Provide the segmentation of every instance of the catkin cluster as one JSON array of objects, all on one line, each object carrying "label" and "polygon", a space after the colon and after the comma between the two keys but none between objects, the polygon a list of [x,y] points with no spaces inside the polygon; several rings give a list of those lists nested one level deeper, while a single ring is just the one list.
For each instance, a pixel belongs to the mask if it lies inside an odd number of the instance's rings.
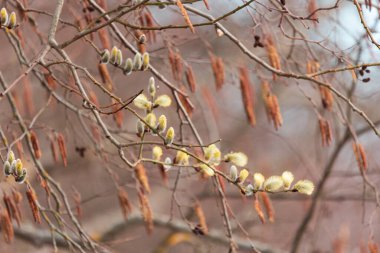
[{"label": "catkin cluster", "polygon": [[[245,191],[245,195],[250,196],[257,192],[268,192],[272,193],[277,192],[287,192],[289,191],[294,192],[298,192],[304,194],[311,195],[314,189],[314,185],[311,181],[307,180],[300,180],[293,185],[294,177],[293,173],[288,171],[284,171],[281,176],[274,175],[269,177],[266,179],[263,174],[259,173],[253,173],[253,181],[244,186]],[[231,180],[237,183],[242,184],[246,181],[250,174],[247,169],[243,169],[238,173],[236,166],[232,165],[230,168],[230,176]]]},{"label": "catkin cluster", "polygon": [[3,167],[3,171],[6,177],[11,176],[13,176],[16,182],[21,184],[25,182],[27,174],[27,170],[23,167],[22,161],[20,159],[16,159],[13,151],[9,149],[6,160],[4,163]]},{"label": "catkin cluster", "polygon": [[0,20],[2,29],[4,27],[10,29],[14,29],[17,25],[17,17],[15,12],[11,12],[11,14],[8,14],[8,11],[3,7],[0,11]]},{"label": "catkin cluster", "polygon": [[149,53],[146,52],[141,55],[138,51],[133,58],[134,59],[128,58],[123,62],[123,55],[121,50],[115,46],[114,46],[111,51],[111,52],[107,49],[104,50],[101,55],[101,63],[107,64],[109,63],[114,65],[123,69],[123,73],[127,75],[131,74],[134,71],[144,71],[148,69],[149,67],[149,62],[150,60]]},{"label": "catkin cluster", "polygon": [[[163,114],[157,118],[156,114],[154,113],[154,109],[161,107],[169,107],[172,102],[171,98],[165,94],[156,96],[157,88],[154,77],[150,77],[148,86],[149,98],[144,94],[139,94],[134,100],[134,105],[139,108],[145,110],[145,116],[143,120],[138,120],[136,124],[136,132],[139,137],[141,137],[146,133],[150,133],[153,135],[159,134],[165,136],[164,141],[164,145],[170,145],[173,143],[175,135],[174,128],[170,127],[166,132],[167,124],[167,117]],[[153,155],[153,159],[160,162],[163,152],[160,146],[156,146],[152,148]],[[176,161],[182,164],[186,164],[186,158],[180,153],[177,157]],[[165,169],[169,169],[172,162],[168,156],[165,160]]]},{"label": "catkin cluster", "polygon": [[[204,175],[210,177],[215,176],[217,170],[216,167],[222,162],[231,163],[229,181],[235,184],[239,184],[247,196],[252,195],[257,192],[299,192],[304,194],[311,195],[314,189],[314,184],[308,180],[301,180],[293,185],[294,177],[292,173],[288,171],[283,172],[281,176],[271,176],[267,179],[260,173],[254,173],[253,178],[253,183],[249,182],[244,186],[250,173],[247,169],[243,169],[239,172],[237,167],[243,167],[247,165],[248,161],[248,156],[241,152],[231,152],[223,155],[219,148],[214,143],[204,148],[204,160],[197,159],[196,163],[190,163],[191,154],[184,148],[178,149],[174,160],[167,156],[162,163],[163,149],[159,146],[152,147],[152,157],[153,161],[161,164],[163,170],[167,171],[172,166],[186,166],[193,167]],[[166,94],[156,97],[156,86],[154,78],[150,77],[148,88],[150,99],[144,94],[138,95],[133,101],[135,106],[145,110],[145,116],[142,120],[138,119],[136,126],[136,135],[142,138],[147,133],[154,135],[160,135],[163,139],[166,146],[173,144],[175,135],[174,128],[170,127],[165,133],[167,126],[167,119],[165,115],[159,115],[158,121],[153,109],[160,107],[167,107],[171,105],[171,98]]]}]

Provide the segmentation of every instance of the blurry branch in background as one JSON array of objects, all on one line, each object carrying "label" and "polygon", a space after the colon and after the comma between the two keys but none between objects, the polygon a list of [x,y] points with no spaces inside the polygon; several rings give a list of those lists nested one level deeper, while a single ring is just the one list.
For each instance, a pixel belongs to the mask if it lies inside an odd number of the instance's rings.
[{"label": "blurry branch in background", "polygon": [[[18,25],[15,12],[9,15],[4,7],[0,13],[1,26],[21,65],[26,67],[9,86],[1,72],[2,96],[6,97],[10,106],[9,118],[13,118],[21,131],[18,135],[13,132],[14,140],[8,142],[2,130],[3,144],[1,158],[4,165],[4,186],[2,214],[2,230],[8,243],[12,242],[14,234],[34,244],[51,244],[58,253],[58,246],[67,246],[71,251],[86,252],[111,252],[106,240],[135,224],[144,224],[149,236],[155,226],[199,236],[207,240],[226,245],[231,253],[243,250],[254,252],[282,252],[255,239],[237,219],[229,200],[237,197],[252,198],[257,216],[262,223],[275,221],[274,209],[270,199],[293,200],[305,200],[305,196],[283,196],[300,193],[311,196],[311,204],[294,237],[291,252],[298,252],[303,236],[320,200],[357,200],[357,195],[324,195],[323,192],[337,159],[348,141],[353,140],[353,150],[363,182],[363,200],[380,204],[377,188],[367,175],[368,159],[363,146],[357,137],[372,130],[379,138],[378,121],[373,120],[353,101],[358,71],[362,82],[370,82],[368,67],[380,66],[380,62],[360,63],[362,50],[360,42],[359,54],[354,64],[344,56],[340,56],[321,42],[309,40],[302,28],[309,28],[307,22],[318,22],[317,15],[339,9],[341,0],[334,1],[329,7],[317,8],[314,0],[306,15],[297,15],[285,1],[265,1],[249,0],[216,18],[211,14],[208,1],[181,1],[169,2],[144,0],[127,1],[108,10],[106,0],[88,0],[77,2],[58,0],[53,14],[28,7],[28,1],[14,1],[23,19]],[[250,156],[241,151],[223,151],[218,145],[224,144],[219,137],[206,144],[200,123],[192,118],[195,107],[191,100],[196,88],[194,72],[173,41],[166,35],[167,30],[190,32],[197,37],[197,27],[205,27],[215,30],[216,36],[225,38],[250,60],[249,64],[261,82],[262,97],[267,117],[278,131],[284,123],[279,101],[272,83],[289,81],[296,82],[298,88],[311,105],[318,119],[323,147],[333,143],[332,126],[325,115],[331,114],[339,119],[335,123],[344,126],[344,134],[338,137],[313,194],[315,184],[306,178],[296,181],[292,171],[283,171],[281,175],[272,175],[265,178],[260,172],[252,173],[246,168]],[[46,124],[40,117],[54,98],[65,110],[65,119],[72,123],[71,113],[80,121],[70,129],[66,126],[65,132],[49,124],[41,128],[50,139],[50,147],[56,163],[59,154],[65,168],[71,166],[68,148],[70,141],[88,146],[75,148],[82,158],[87,148],[91,149],[108,176],[113,187],[111,192],[117,195],[125,221],[119,222],[103,232],[99,239],[92,237],[82,224],[81,195],[74,185],[73,202],[57,179],[53,178],[41,160],[42,154],[37,126]],[[281,58],[280,48],[272,27],[261,28],[263,36],[255,35],[255,47],[264,48],[268,61],[247,45],[223,22],[237,12],[247,10],[256,24],[252,9],[259,18],[262,10],[279,14],[278,25],[279,31],[292,42],[286,62]],[[30,74],[34,75],[49,97],[31,120],[20,109],[20,99],[16,96],[19,82]],[[164,184],[168,184],[167,170],[177,170],[177,176],[170,191],[172,204],[170,215],[156,214],[150,202],[150,194],[155,192],[147,165],[157,167]],[[11,220],[21,223],[16,206],[21,202],[21,198],[8,199],[6,192],[17,187],[9,183],[13,179],[25,189],[29,206],[36,223],[46,222],[49,231],[25,227],[13,228]],[[255,111],[257,102],[248,67],[239,66],[239,80],[244,109],[250,125],[255,126],[257,121]],[[192,189],[187,190],[195,210],[186,214],[181,210],[186,207],[178,197],[182,180],[195,176],[209,181],[213,191],[193,196]],[[127,78],[139,72],[152,74],[144,88],[124,98],[113,81],[118,72]],[[204,47],[208,52],[217,92],[226,84],[226,73],[231,70],[222,57],[216,56],[213,47],[204,41]],[[223,224],[220,228],[208,228],[205,213],[199,201],[211,196],[216,198],[219,217]],[[172,77],[150,52],[147,41],[155,43],[158,35],[162,35],[162,39],[167,48]],[[186,25],[159,25],[150,10],[156,8],[174,10]],[[35,50],[33,43],[27,43],[22,32],[29,26],[41,40],[42,50],[30,61],[26,55]],[[335,67],[326,68],[313,46],[334,55],[339,61]],[[81,66],[80,57],[89,57],[79,50],[73,53],[70,47],[81,46],[92,51],[94,59]],[[34,14],[43,15],[50,20],[48,32],[41,32]],[[74,34],[64,41],[57,41],[58,33],[67,26],[76,28]],[[350,72],[353,81],[350,87],[341,86],[336,75]],[[365,22],[360,4],[354,0],[363,25],[372,43],[379,47]],[[352,111],[365,121],[367,126],[358,130],[352,125]],[[316,88],[321,98],[318,104],[305,91],[306,84]],[[313,59],[294,60],[295,48],[299,48]],[[29,109],[33,106],[30,92],[25,91],[23,102]],[[126,184],[116,171],[119,167],[134,183]],[[134,211],[130,191],[137,196],[140,214]],[[60,19],[65,8],[74,19],[73,23]],[[28,146],[28,158],[22,158],[22,141]],[[135,123],[135,130],[126,130],[126,121]],[[375,210],[370,219],[370,240],[374,237],[372,225]],[[193,15],[208,21],[200,23],[192,23]],[[171,106],[176,113],[173,121],[166,108]],[[374,197],[365,195],[367,186],[374,192]],[[164,83],[168,91],[158,89],[158,82]],[[24,168],[27,160],[33,161],[34,167]],[[189,88],[183,85],[184,67]],[[32,168],[36,167],[37,180],[31,177]],[[36,194],[35,188],[40,186],[45,194]],[[174,204],[182,220],[174,217]],[[226,192],[226,184],[232,187],[234,193]],[[129,58],[123,52],[126,48],[133,55]],[[190,221],[191,215],[196,216],[198,224]],[[238,231],[245,235],[246,239],[235,236]],[[10,120],[5,118],[1,123],[8,126]],[[195,2],[208,9],[203,12]],[[263,21],[270,21],[265,17],[261,17]],[[17,147],[17,158],[13,151]],[[288,28],[293,34],[287,35]],[[269,73],[273,79],[265,77]],[[39,93],[38,99],[44,99]],[[130,134],[126,139],[124,133]]]},{"label": "blurry branch in background", "polygon": [[[372,43],[379,49],[380,49],[380,45],[375,39],[369,27],[368,27],[364,17],[362,9],[358,1],[356,0],[352,0],[356,8],[360,18],[362,24],[364,28]],[[370,3],[373,0],[369,0]]]},{"label": "blurry branch in background", "polygon": [[[52,245],[52,237],[50,231],[37,228],[32,225],[25,224],[22,228],[15,228],[15,235],[19,238],[28,242],[29,242],[38,247],[45,245]],[[144,220],[139,213],[133,213],[129,215],[128,220],[124,220],[110,226],[98,236],[97,234],[97,241],[103,244],[107,245],[107,241],[113,238],[114,236],[132,228],[137,225],[144,225]],[[182,232],[189,233],[187,224],[178,219],[174,219],[170,220],[169,216],[161,215],[154,218],[154,224],[155,226],[170,230],[174,232]],[[209,233],[201,238],[201,239],[220,244],[229,246],[229,242],[221,231],[212,229]],[[254,241],[253,242],[258,250],[263,253],[280,253],[285,252],[279,249],[276,249],[271,246],[264,243]],[[251,242],[243,238],[235,237],[234,239],[240,251],[250,251],[252,248]],[[55,238],[57,246],[66,248],[68,247],[66,239],[59,236]],[[81,243],[79,238],[73,238],[77,243]],[[196,235],[189,234],[192,238]]]}]

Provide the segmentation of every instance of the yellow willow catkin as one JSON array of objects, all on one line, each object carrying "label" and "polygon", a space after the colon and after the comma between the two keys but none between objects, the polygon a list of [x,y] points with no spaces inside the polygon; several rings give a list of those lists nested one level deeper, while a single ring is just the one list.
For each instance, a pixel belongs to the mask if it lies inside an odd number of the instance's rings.
[{"label": "yellow willow catkin", "polygon": [[15,28],[17,24],[17,19],[16,14],[15,12],[11,12],[10,16],[9,17],[9,21],[8,28],[11,29]]},{"label": "yellow willow catkin", "polygon": [[3,26],[7,26],[9,19],[8,13],[6,9],[4,8],[2,8],[0,12],[0,17],[1,25]]}]

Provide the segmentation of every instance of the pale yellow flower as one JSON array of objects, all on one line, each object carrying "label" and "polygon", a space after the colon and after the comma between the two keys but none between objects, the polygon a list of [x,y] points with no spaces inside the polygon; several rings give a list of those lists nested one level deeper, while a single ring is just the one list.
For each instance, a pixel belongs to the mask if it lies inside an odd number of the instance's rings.
[{"label": "pale yellow flower", "polygon": [[314,186],[313,182],[312,182],[308,180],[300,180],[295,184],[293,188],[297,190],[299,192],[305,194],[310,195],[312,194],[314,190]]},{"label": "pale yellow flower", "polygon": [[284,181],[283,183],[282,177],[278,176],[271,176],[265,181],[263,187],[265,191],[270,192],[274,192],[279,191],[284,185]]},{"label": "pale yellow flower", "polygon": [[282,177],[284,183],[284,187],[285,189],[289,189],[294,179],[294,175],[290,172],[289,171],[285,171],[283,172],[281,177]]},{"label": "pale yellow flower", "polygon": [[248,159],[246,155],[244,153],[240,152],[232,152],[234,153],[230,153],[224,156],[224,160],[227,162],[231,162],[238,166],[242,167],[247,165]]}]

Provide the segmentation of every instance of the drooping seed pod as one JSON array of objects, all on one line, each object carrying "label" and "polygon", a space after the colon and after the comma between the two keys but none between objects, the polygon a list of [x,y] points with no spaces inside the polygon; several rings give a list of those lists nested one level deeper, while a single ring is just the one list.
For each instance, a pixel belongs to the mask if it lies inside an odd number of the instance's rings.
[{"label": "drooping seed pod", "polygon": [[253,178],[254,184],[254,188],[256,191],[261,189],[261,187],[262,187],[265,180],[265,177],[260,173],[254,173]]},{"label": "drooping seed pod", "polygon": [[142,69],[143,71],[147,70],[149,66],[150,58],[149,53],[145,52],[142,56]]},{"label": "drooping seed pod", "polygon": [[126,75],[130,75],[132,73],[133,69],[133,63],[131,58],[127,58],[124,65],[123,72]]},{"label": "drooping seed pod", "polygon": [[[179,95],[178,93],[179,101],[182,105],[189,116],[190,117],[191,117],[195,107],[194,106],[191,102],[189,98],[189,97],[184,96],[183,94],[179,93]],[[184,85],[180,85],[180,89],[181,91],[186,92],[185,86]]]},{"label": "drooping seed pod", "polygon": [[203,234],[208,234],[208,227],[206,222],[206,218],[202,208],[199,202],[197,201],[194,207],[195,214],[198,219],[200,227],[200,230],[201,228]]},{"label": "drooping seed pod", "polygon": [[244,68],[240,68],[240,85],[245,111],[249,122],[252,127],[256,124],[256,118],[254,110],[254,95],[250,80],[249,79],[248,69],[245,66]]},{"label": "drooping seed pod", "polygon": [[310,195],[312,194],[314,190],[314,186],[313,182],[312,182],[308,180],[300,180],[294,185],[293,189],[294,189],[298,192],[304,194]]},{"label": "drooping seed pod", "polygon": [[240,152],[232,152],[234,153],[230,153],[224,156],[224,161],[227,162],[231,162],[236,165],[242,167],[247,165],[248,159],[248,158],[244,153]]},{"label": "drooping seed pod", "polygon": [[255,197],[254,204],[255,211],[256,211],[258,215],[260,220],[262,223],[263,225],[265,222],[265,216],[259,201],[258,197]]},{"label": "drooping seed pod", "polygon": [[16,220],[18,224],[19,227],[22,220],[21,205],[22,198],[22,194],[19,192],[13,189],[12,192],[12,196],[13,202],[15,205],[15,212],[14,212]]},{"label": "drooping seed pod", "polygon": [[122,51],[119,49],[118,48],[117,52],[115,64],[117,66],[121,66],[123,61]]},{"label": "drooping seed pod", "polygon": [[171,98],[167,95],[160,95],[154,102],[154,107],[160,106],[162,107],[166,107],[170,106],[172,101],[171,102]]},{"label": "drooping seed pod", "polygon": [[281,176],[284,183],[284,187],[285,189],[289,189],[294,179],[294,177],[293,173],[292,173],[288,171],[284,171]]},{"label": "drooping seed pod", "polygon": [[145,127],[144,123],[141,120],[137,120],[136,127],[136,133],[138,137],[141,137],[145,131]]},{"label": "drooping seed pod", "polygon": [[154,77],[150,77],[149,82],[148,88],[149,94],[153,97],[155,96],[156,92],[156,88],[155,81]]},{"label": "drooping seed pod", "polygon": [[17,19],[16,14],[15,12],[11,12],[10,16],[9,17],[9,21],[8,28],[11,29],[15,28],[17,24]]},{"label": "drooping seed pod", "polygon": [[158,123],[156,128],[157,132],[161,134],[162,133],[166,130],[167,124],[167,119],[165,115],[161,115],[158,119]]},{"label": "drooping seed pod", "polygon": [[109,72],[106,64],[98,64],[98,69],[103,82],[104,82],[106,88],[110,91],[114,90],[113,89],[113,84],[111,76]]},{"label": "drooping seed pod", "polygon": [[323,107],[328,110],[331,111],[333,107],[334,101],[334,97],[332,91],[327,87],[323,86],[319,86],[320,94],[322,102]]},{"label": "drooping seed pod", "polygon": [[103,63],[107,64],[109,62],[110,58],[110,53],[108,49],[106,49],[102,52],[101,57],[101,63]]},{"label": "drooping seed pod", "polygon": [[65,142],[64,137],[62,134],[58,134],[57,137],[58,146],[60,151],[61,157],[65,168],[66,166],[67,168],[67,153],[66,146]]},{"label": "drooping seed pod", "polygon": [[223,61],[221,57],[218,57],[211,53],[209,53],[210,61],[211,61],[211,65],[215,80],[216,89],[219,90],[222,88],[225,81],[225,71]]},{"label": "drooping seed pod", "polygon": [[332,130],[328,120],[323,118],[320,118],[319,121],[319,126],[321,134],[322,144],[322,146],[328,146],[331,144],[333,136],[332,135]]},{"label": "drooping seed pod", "polygon": [[3,26],[7,26],[9,21],[9,18],[7,10],[3,7],[0,12],[0,17],[1,25]]},{"label": "drooping seed pod", "polygon": [[[77,219],[81,219],[83,215],[83,213],[81,205],[82,198],[80,192],[76,189],[73,186],[73,200],[75,205],[76,215],[79,218]],[[45,181],[44,179],[43,181]]]},{"label": "drooping seed pod", "polygon": [[124,115],[123,114],[123,110],[119,110],[119,108],[117,104],[116,100],[112,99],[113,102],[115,103],[113,107],[114,108],[116,112],[114,113],[113,114],[113,119],[115,120],[117,127],[121,129],[122,128]]},{"label": "drooping seed pod", "polygon": [[185,76],[188,84],[192,93],[194,93],[196,90],[196,83],[194,74],[191,66],[189,65],[187,65],[185,72]]},{"label": "drooping seed pod", "polygon": [[146,195],[141,191],[139,191],[138,194],[140,205],[140,209],[144,220],[147,233],[150,234],[152,233],[154,227],[153,218],[153,213],[148,199]]},{"label": "drooping seed pod", "polygon": [[3,199],[3,201],[7,209],[9,216],[17,222],[18,227],[20,227],[21,219],[21,213],[13,198],[12,198],[9,196],[4,192]]},{"label": "drooping seed pod", "polygon": [[116,64],[117,59],[119,50],[116,46],[114,46],[111,51],[110,61],[108,61],[112,64]]},{"label": "drooping seed pod", "polygon": [[162,148],[158,146],[154,146],[152,150],[152,159],[156,161],[160,161],[163,154]]},{"label": "drooping seed pod", "polygon": [[260,195],[262,199],[267,215],[270,222],[273,223],[275,218],[275,214],[274,209],[272,205],[271,201],[267,193],[265,192],[261,192]]},{"label": "drooping seed pod", "polygon": [[37,196],[34,190],[34,189],[30,188],[32,187],[28,185],[26,193],[29,205],[31,209],[33,216],[35,222],[39,224],[41,224],[41,218],[37,202]]},{"label": "drooping seed pod", "polygon": [[150,193],[151,192],[149,183],[145,168],[142,163],[138,163],[135,168],[135,173],[139,183],[146,193]]},{"label": "drooping seed pod", "polygon": [[53,157],[55,162],[58,162],[58,154],[56,149],[55,146],[54,138],[51,135],[50,138],[50,147],[51,153]]},{"label": "drooping seed pod", "polygon": [[244,183],[244,182],[249,175],[249,171],[246,169],[244,169],[240,171],[238,180],[240,184]]},{"label": "drooping seed pod", "polygon": [[[280,57],[278,53],[277,49],[271,37],[267,37],[266,42],[266,48],[268,56],[271,66],[275,69],[280,70],[281,68],[281,62]],[[276,79],[276,75],[273,71],[273,78],[274,80]]]},{"label": "drooping seed pod", "polygon": [[137,52],[134,57],[133,62],[133,70],[137,71],[141,70],[141,68],[143,64],[142,57],[140,53],[138,52]]},{"label": "drooping seed pod", "polygon": [[132,206],[129,200],[128,193],[121,187],[119,187],[118,190],[118,196],[120,207],[121,207],[124,218],[127,219],[129,214],[130,214],[132,210]]},{"label": "drooping seed pod", "polygon": [[185,8],[182,3],[181,0],[177,0],[176,3],[180,10],[182,15],[183,16],[185,21],[189,27],[192,33],[196,33],[195,32],[193,25],[190,20],[189,16],[186,9]]},{"label": "drooping seed pod", "polygon": [[235,165],[232,165],[230,168],[230,177],[233,182],[237,182],[236,181],[238,178],[238,173],[237,169]]},{"label": "drooping seed pod", "polygon": [[263,187],[265,191],[270,192],[275,192],[280,190],[284,185],[284,183],[281,177],[279,176],[271,176],[265,181]]},{"label": "drooping seed pod", "polygon": [[353,142],[353,149],[358,166],[360,170],[365,172],[367,170],[368,166],[368,164],[366,154],[363,147],[360,143]]},{"label": "drooping seed pod", "polygon": [[42,155],[42,154],[37,136],[34,131],[31,131],[30,134],[30,138],[32,145],[35,157],[37,158],[35,159],[40,159]]},{"label": "drooping seed pod", "polygon": [[13,241],[14,237],[14,231],[12,223],[11,218],[6,210],[0,210],[1,211],[0,216],[0,222],[2,231],[4,236],[5,242],[9,244]]},{"label": "drooping seed pod", "polygon": [[168,145],[172,144],[175,136],[174,128],[172,127],[170,127],[167,132],[166,135],[165,140],[165,144]]}]

